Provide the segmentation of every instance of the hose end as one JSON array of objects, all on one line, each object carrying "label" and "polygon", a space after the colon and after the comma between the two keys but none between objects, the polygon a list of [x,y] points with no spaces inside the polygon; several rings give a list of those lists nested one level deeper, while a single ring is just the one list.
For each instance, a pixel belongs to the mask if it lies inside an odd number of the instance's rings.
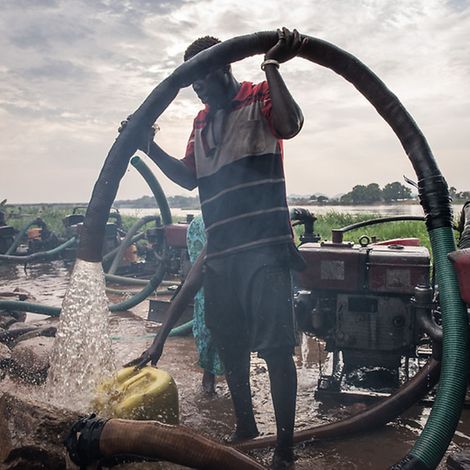
[{"label": "hose end", "polygon": [[72,461],[81,468],[85,468],[92,463],[97,461],[102,457],[99,444],[102,431],[108,419],[97,418],[94,413],[88,417],[84,417],[78,420],[72,427],[68,435],[64,440],[64,444]]}]

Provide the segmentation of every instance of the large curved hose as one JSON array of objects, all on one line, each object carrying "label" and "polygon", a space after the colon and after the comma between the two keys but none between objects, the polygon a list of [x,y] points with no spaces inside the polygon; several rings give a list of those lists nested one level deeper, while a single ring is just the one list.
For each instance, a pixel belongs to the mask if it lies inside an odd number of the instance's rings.
[{"label": "large curved hose", "polygon": [[440,227],[429,232],[436,266],[437,282],[439,289],[440,304],[445,311],[442,316],[442,325],[444,337],[443,346],[441,380],[431,413],[427,423],[409,455],[393,468],[399,469],[404,468],[425,468],[432,469],[437,467],[449,444],[457,426],[463,403],[467,386],[468,354],[467,334],[468,322],[466,309],[461,299],[456,275],[447,254],[455,250],[455,240],[451,228]]},{"label": "large curved hose", "polygon": [[[452,212],[447,184],[440,172],[426,140],[414,121],[395,95],[388,90],[381,80],[354,56],[324,41],[306,36],[306,43],[301,52],[302,57],[331,69],[352,83],[371,103],[392,128],[401,142],[417,174],[420,200],[423,207],[434,253],[439,253],[435,258],[437,271],[442,270],[444,274],[438,275],[444,328],[444,350],[442,368],[442,382],[455,382],[455,386],[441,386],[438,391],[438,406],[449,409],[449,419],[444,421],[441,413],[432,411],[422,436],[409,454],[413,465],[432,468],[437,466],[455,430],[466,389],[463,384],[467,373],[467,352],[468,334],[466,311],[460,298],[455,276],[446,255],[453,250],[452,225]],[[200,53],[180,66],[154,90],[134,114],[132,119],[117,139],[109,153],[94,189],[87,212],[77,257],[86,261],[97,262],[101,261],[101,248],[104,237],[105,221],[130,157],[137,147],[138,132],[141,127],[150,127],[174,98],[182,86],[186,86],[214,69],[249,56],[266,51],[277,42],[277,33],[273,31],[237,37],[214,46]]]},{"label": "large curved hose", "polygon": [[101,460],[121,455],[143,456],[150,459],[163,459],[188,467],[209,470],[218,470],[222,468],[229,470],[261,470],[265,468],[239,451],[223,445],[204,437],[199,433],[182,426],[175,426],[162,424],[156,421],[136,421],[120,419],[100,420],[92,417],[83,419],[75,423],[65,442],[71,458],[82,469]]},{"label": "large curved hose", "polygon": [[37,252],[30,255],[25,256],[7,255],[0,255],[0,261],[4,261],[10,263],[22,264],[43,261],[54,259],[58,255],[60,255],[62,251],[69,247],[74,245],[77,242],[76,237],[73,237],[68,240],[60,245],[50,250],[46,251]]}]

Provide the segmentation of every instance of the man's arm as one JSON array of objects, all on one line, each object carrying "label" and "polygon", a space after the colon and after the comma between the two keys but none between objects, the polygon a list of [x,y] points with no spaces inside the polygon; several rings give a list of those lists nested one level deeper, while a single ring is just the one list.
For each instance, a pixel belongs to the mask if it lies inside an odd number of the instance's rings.
[{"label": "man's arm", "polygon": [[[159,146],[154,141],[155,134],[159,127],[152,126],[150,129],[140,129],[137,138],[138,144],[138,148],[152,159],[156,165],[160,168],[167,177],[177,184],[189,190],[193,189],[197,186],[197,182],[195,174],[193,170],[181,160],[173,157],[168,154]],[[122,121],[118,131],[121,132],[127,124],[130,119],[133,119],[131,114],[126,120]],[[194,137],[191,134],[191,139]]]},{"label": "man's arm", "polygon": [[173,157],[168,154],[152,140],[149,144],[147,149],[140,149],[143,151],[148,154],[148,155],[169,179],[188,190],[194,189],[197,185],[197,180],[192,170],[182,161]]},{"label": "man's arm", "polygon": [[153,365],[157,364],[162,354],[163,350],[164,344],[171,330],[181,316],[189,302],[191,301],[202,286],[203,280],[203,270],[204,260],[206,253],[206,245],[204,247],[191,268],[181,288],[171,302],[167,312],[167,317],[160,330],[154,339],[152,344],[148,349],[143,352],[141,356],[125,364],[125,367],[135,366],[137,368],[144,367],[149,361]]},{"label": "man's arm", "polygon": [[295,29],[291,33],[286,27],[281,30],[278,30],[279,40],[266,54],[263,66],[269,86],[272,105],[272,125],[278,136],[284,139],[289,139],[295,136],[301,129],[303,125],[304,119],[302,112],[290,93],[279,71],[279,64],[291,59],[299,53],[306,40],[301,40],[299,33]]}]

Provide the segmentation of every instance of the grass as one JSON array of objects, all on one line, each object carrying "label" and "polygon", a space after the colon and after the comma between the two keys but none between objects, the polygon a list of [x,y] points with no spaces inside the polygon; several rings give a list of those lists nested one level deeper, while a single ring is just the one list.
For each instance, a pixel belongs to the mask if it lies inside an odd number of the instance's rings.
[{"label": "grass", "polygon": [[[64,236],[64,226],[62,221],[65,216],[72,213],[73,206],[59,205],[49,205],[45,206],[22,206],[21,208],[9,205],[5,211],[7,216],[7,223],[19,230],[28,222],[39,216],[45,221],[51,231],[61,236]],[[391,222],[357,229],[344,234],[344,240],[357,242],[361,236],[366,235],[370,238],[376,237],[378,241],[387,239],[415,237],[419,238],[422,244],[430,249],[430,244],[426,227],[424,222],[414,221],[405,221],[401,222]],[[367,220],[377,218],[376,214],[361,214],[341,213],[332,211],[322,215],[318,215],[313,232],[320,234],[322,240],[331,240],[331,230],[336,229]],[[123,227],[127,230],[138,220],[138,217],[122,215]],[[301,226],[297,226],[294,231],[297,243],[303,230]]]}]

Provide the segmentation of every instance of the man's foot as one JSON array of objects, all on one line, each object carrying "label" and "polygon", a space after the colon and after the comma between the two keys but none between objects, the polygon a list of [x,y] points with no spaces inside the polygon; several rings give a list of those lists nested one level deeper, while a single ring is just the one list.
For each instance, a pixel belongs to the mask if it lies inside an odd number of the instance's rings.
[{"label": "man's foot", "polygon": [[224,439],[225,443],[230,445],[239,443],[240,442],[248,440],[253,439],[259,436],[259,432],[256,428],[252,430],[245,430],[241,431],[237,429],[234,432]]},{"label": "man's foot", "polygon": [[276,448],[273,455],[272,463],[270,469],[273,470],[295,470],[295,458],[292,446],[287,448]]},{"label": "man's foot", "polygon": [[202,381],[202,389],[203,391],[206,396],[212,396],[216,395],[215,384],[215,375],[210,372],[206,370],[204,370]]}]

